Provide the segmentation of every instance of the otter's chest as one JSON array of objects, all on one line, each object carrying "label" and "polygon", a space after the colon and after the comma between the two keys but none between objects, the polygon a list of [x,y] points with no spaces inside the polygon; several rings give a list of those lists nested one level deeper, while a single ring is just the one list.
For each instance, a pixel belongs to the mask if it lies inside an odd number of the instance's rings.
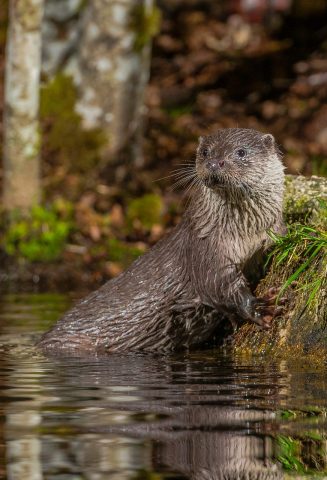
[{"label": "otter's chest", "polygon": [[[237,236],[229,238],[223,245],[224,249],[225,257],[234,263],[238,265],[243,265],[249,262],[252,258],[257,256],[258,252],[263,252],[266,247],[267,241],[267,232],[259,232],[252,235]],[[217,252],[222,252],[219,244],[217,248]]]}]

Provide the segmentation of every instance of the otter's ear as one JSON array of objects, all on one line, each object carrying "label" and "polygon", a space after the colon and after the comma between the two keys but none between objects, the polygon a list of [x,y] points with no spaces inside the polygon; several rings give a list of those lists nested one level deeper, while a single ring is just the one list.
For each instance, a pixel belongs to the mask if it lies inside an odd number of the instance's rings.
[{"label": "otter's ear", "polygon": [[200,136],[198,140],[199,145],[201,145],[204,140],[204,137],[202,136]]},{"label": "otter's ear", "polygon": [[273,135],[269,134],[264,134],[262,138],[264,145],[268,148],[269,148],[273,147],[275,143],[275,139],[274,139]]}]

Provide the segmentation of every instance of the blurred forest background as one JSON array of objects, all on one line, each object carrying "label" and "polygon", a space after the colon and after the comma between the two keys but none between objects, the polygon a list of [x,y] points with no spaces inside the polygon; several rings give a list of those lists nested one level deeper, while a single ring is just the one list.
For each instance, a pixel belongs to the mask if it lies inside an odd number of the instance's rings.
[{"label": "blurred forest background", "polygon": [[[273,133],[281,147],[288,173],[327,175],[327,0],[158,0],[156,4],[151,0],[2,0],[0,18],[0,135],[2,157],[1,182],[3,209],[1,214],[0,277],[3,282],[22,285],[32,281],[38,286],[70,288],[81,283],[93,285],[117,274],[155,242],[178,221],[183,208],[183,188],[170,188],[176,179],[171,172],[193,161],[198,137],[226,127],[247,127]],[[34,96],[29,103],[24,96],[27,90]],[[24,28],[30,36],[17,40]],[[18,179],[15,185],[11,180],[13,170]],[[22,57],[13,58],[16,49]],[[37,66],[39,48],[41,61]]]}]

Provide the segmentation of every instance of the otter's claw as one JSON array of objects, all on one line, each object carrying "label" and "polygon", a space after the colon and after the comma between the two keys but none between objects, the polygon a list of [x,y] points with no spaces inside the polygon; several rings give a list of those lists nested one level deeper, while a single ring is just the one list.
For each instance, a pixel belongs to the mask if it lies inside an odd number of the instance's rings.
[{"label": "otter's claw", "polygon": [[266,297],[256,299],[253,303],[254,313],[252,317],[252,321],[257,324],[261,327],[265,329],[271,328],[273,318],[279,315],[283,312],[284,308],[281,306],[276,307],[275,302],[276,297],[272,297],[268,298]]},{"label": "otter's claw", "polygon": [[262,306],[258,307],[257,305],[256,308],[252,317],[251,320],[259,326],[264,329],[267,330],[271,328],[271,324],[272,322],[273,316],[270,311],[269,312]]}]

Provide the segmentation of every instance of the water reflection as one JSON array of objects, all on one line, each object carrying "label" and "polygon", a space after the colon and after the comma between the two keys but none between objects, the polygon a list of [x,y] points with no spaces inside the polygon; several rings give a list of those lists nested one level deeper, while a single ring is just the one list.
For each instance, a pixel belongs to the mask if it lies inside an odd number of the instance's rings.
[{"label": "water reflection", "polygon": [[[1,347],[2,357],[0,376],[1,398],[1,434],[3,479],[54,479],[58,480],[93,479],[279,479],[285,477],[285,471],[321,473],[327,469],[326,436],[326,371],[278,361],[239,358],[211,351],[171,356],[128,355],[103,358],[69,359],[45,358],[31,346],[33,336],[25,334],[39,326],[46,305],[36,309],[23,329],[24,335],[11,335],[23,328],[16,326],[13,306],[10,325],[2,314],[0,319],[6,335]],[[66,305],[63,301],[57,303],[64,309]]]}]

